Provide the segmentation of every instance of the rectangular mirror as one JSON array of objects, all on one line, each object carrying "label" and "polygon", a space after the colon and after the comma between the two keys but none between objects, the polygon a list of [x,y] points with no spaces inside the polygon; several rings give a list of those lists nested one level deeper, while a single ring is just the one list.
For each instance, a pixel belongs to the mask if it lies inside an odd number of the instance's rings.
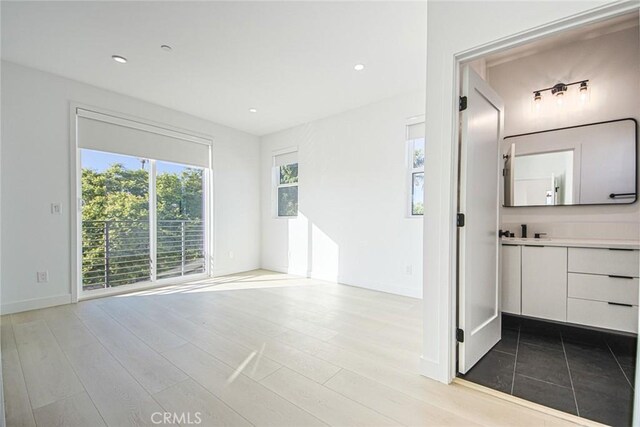
[{"label": "rectangular mirror", "polygon": [[611,121],[505,137],[502,149],[504,164],[504,192],[503,207],[535,206],[626,204],[634,203],[637,199],[637,123],[633,118]]}]

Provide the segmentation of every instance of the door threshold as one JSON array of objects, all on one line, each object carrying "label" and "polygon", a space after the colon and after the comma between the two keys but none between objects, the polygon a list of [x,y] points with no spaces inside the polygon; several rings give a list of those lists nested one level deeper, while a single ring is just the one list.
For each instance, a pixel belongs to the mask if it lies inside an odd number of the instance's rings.
[{"label": "door threshold", "polygon": [[595,421],[584,418],[536,403],[484,386],[475,383],[455,376],[453,383],[476,390],[501,399],[529,408],[547,415],[562,419],[579,425],[593,427],[606,427],[606,425]]}]

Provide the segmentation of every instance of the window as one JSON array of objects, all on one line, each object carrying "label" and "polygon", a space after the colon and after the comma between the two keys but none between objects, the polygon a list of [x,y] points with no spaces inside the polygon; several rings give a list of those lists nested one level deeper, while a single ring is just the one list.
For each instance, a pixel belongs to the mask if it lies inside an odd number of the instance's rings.
[{"label": "window", "polygon": [[424,121],[418,123],[407,125],[408,168],[409,202],[409,216],[419,216],[424,214],[424,170],[425,152]]},{"label": "window", "polygon": [[298,213],[298,165],[296,152],[288,152],[274,156],[274,164],[275,184],[276,192],[275,196],[276,200],[276,213],[277,217],[295,217]]},{"label": "window", "polygon": [[143,285],[178,277],[204,275],[210,271],[209,255],[211,246],[209,217],[210,213],[210,140],[138,121],[77,108],[76,114],[78,158],[80,168],[78,188],[82,201],[82,208],[77,223],[81,246],[76,259],[81,292],[106,289],[127,285]]}]

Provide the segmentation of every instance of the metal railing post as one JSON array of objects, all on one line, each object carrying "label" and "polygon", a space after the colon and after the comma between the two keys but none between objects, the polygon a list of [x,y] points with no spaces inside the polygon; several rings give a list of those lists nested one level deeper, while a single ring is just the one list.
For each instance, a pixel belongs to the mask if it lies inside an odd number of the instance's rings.
[{"label": "metal railing post", "polygon": [[185,256],[186,258],[185,249],[185,222],[183,219],[181,222],[181,275],[184,276],[185,274],[185,260],[186,262]]},{"label": "metal railing post", "polygon": [[110,287],[109,268],[109,239],[110,221],[105,221],[105,288]]}]

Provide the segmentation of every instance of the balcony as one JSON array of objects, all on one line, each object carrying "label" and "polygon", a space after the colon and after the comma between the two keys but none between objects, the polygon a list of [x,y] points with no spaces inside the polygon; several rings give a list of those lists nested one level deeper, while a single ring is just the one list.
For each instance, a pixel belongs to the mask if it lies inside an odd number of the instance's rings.
[{"label": "balcony", "polygon": [[82,256],[82,275],[83,291],[101,289],[188,275],[205,272],[204,225],[201,220],[158,220],[157,229],[157,249],[155,264],[151,253],[149,221],[110,220],[108,221],[83,221],[82,234],[83,249]]}]

